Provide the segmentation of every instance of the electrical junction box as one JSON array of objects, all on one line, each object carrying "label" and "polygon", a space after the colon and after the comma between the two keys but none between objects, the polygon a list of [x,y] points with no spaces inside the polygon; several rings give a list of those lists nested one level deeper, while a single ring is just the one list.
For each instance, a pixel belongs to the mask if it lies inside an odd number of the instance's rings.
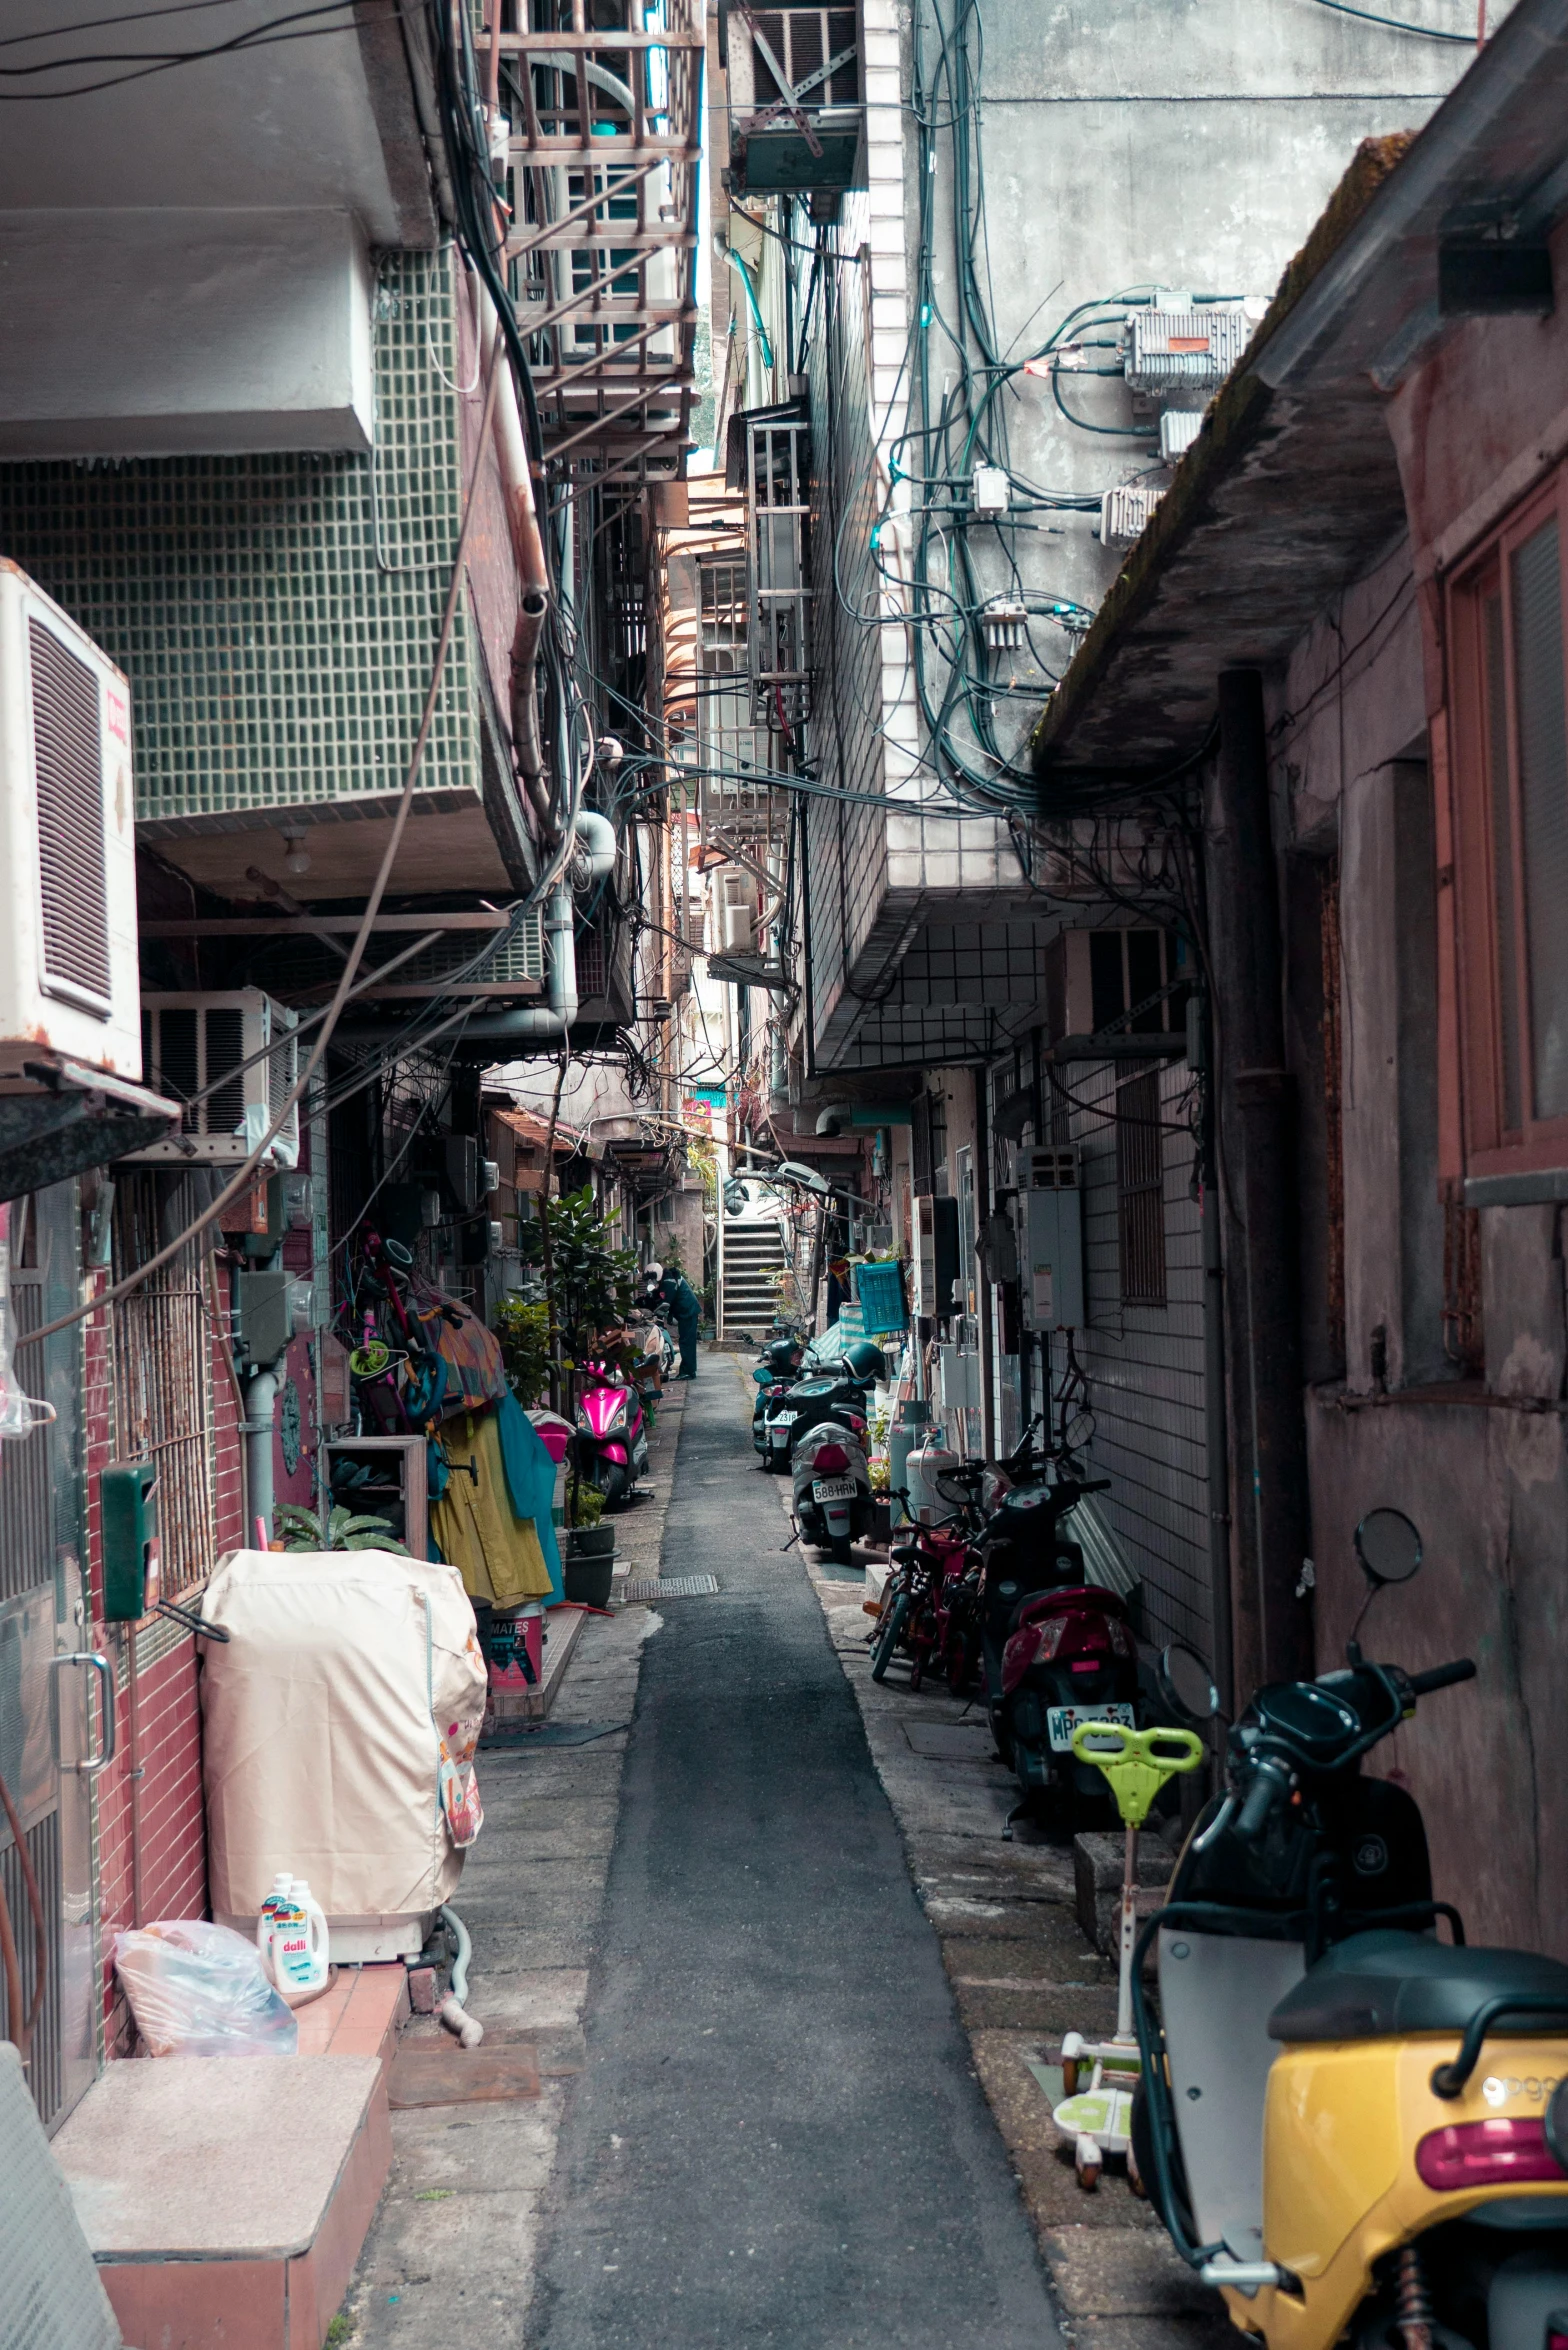
[{"label": "electrical junction box", "polygon": [[284,1355],[294,1330],[293,1290],[294,1276],[282,1268],[239,1273],[235,1278],[234,1343],[241,1366],[248,1371],[270,1368]]},{"label": "electrical junction box", "polygon": [[914,1314],[926,1319],[944,1319],[953,1312],[953,1292],[960,1273],[957,1199],[928,1195],[915,1199],[916,1230]]},{"label": "electrical junction box", "polygon": [[1022,1317],[1025,1329],[1037,1333],[1062,1328],[1082,1328],[1086,1325],[1082,1200],[1076,1149],[1046,1144],[1018,1152],[1018,1189],[1014,1205],[1018,1232]]},{"label": "electrical junction box", "polygon": [[1154,510],[1165,493],[1164,487],[1138,483],[1117,485],[1102,494],[1098,536],[1106,546],[1131,544],[1140,537]]},{"label": "electrical junction box", "polygon": [[1010,500],[1010,484],[1007,472],[1001,467],[980,465],[973,468],[970,478],[971,503],[974,514],[981,518],[1001,516],[1008,512]]},{"label": "electrical junction box", "polygon": [[99,1481],[103,1575],[102,1621],[137,1623],[156,1609],[161,1594],[160,1543],[156,1500],[157,1470],[153,1463],[112,1463],[102,1470]]},{"label": "electrical junction box", "polygon": [[1162,461],[1170,466],[1176,464],[1196,440],[1203,424],[1203,411],[1167,409],[1160,416],[1160,450]]},{"label": "electrical junction box", "polygon": [[940,1406],[944,1413],[954,1411],[979,1411],[982,1407],[981,1357],[977,1351],[966,1351],[955,1345],[941,1345],[938,1349],[938,1377]]},{"label": "electrical junction box", "polygon": [[1189,297],[1166,295],[1168,306],[1129,309],[1129,332],[1124,365],[1126,382],[1134,394],[1161,401],[1162,406],[1203,407],[1240,358],[1251,335],[1252,322],[1242,305],[1191,305]]}]

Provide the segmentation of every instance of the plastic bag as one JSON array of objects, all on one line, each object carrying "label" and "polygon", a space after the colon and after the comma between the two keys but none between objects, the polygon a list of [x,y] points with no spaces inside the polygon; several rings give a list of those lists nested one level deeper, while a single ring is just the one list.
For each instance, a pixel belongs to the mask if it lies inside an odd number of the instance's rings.
[{"label": "plastic bag", "polygon": [[267,1979],[257,1947],[233,1930],[200,1920],[172,1920],[120,1933],[114,1943],[113,1959],[142,2039],[152,2056],[292,2056],[298,2052],[298,2028],[293,2012]]}]

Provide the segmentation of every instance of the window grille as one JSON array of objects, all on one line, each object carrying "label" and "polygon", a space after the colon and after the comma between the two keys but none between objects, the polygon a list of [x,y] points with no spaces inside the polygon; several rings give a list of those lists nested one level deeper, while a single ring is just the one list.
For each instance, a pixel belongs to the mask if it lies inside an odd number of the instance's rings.
[{"label": "window grille", "polygon": [[[212,1473],[209,1301],[203,1290],[200,1246],[184,1251],[181,1258],[113,1308],[116,1457],[155,1464],[163,1592],[174,1596],[204,1582],[215,1562],[215,1508]],[[145,1262],[160,1246],[160,1203],[175,1228],[191,1219],[183,1182],[171,1191],[168,1178],[150,1174],[127,1178],[116,1202],[115,1280]]]},{"label": "window grille", "polygon": [[810,468],[809,426],[800,420],[751,422],[748,433],[749,661],[754,713],[761,723],[793,728],[809,715],[809,630],[808,543]]},{"label": "window grille", "polygon": [[1118,1090],[1116,1137],[1120,1287],[1123,1304],[1166,1305],[1167,1299],[1163,1188],[1163,1155],[1158,1072],[1151,1071],[1124,1082]]},{"label": "window grille", "polygon": [[704,838],[718,825],[749,832],[766,826],[771,808],[767,785],[747,779],[776,768],[772,730],[754,720],[748,661],[747,572],[744,563],[713,559],[699,564],[698,714],[700,783],[699,804]]}]

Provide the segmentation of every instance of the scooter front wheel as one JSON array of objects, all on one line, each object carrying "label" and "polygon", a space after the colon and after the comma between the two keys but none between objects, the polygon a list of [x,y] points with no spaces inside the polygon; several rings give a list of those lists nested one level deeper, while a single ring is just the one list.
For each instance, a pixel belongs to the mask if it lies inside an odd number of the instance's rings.
[{"label": "scooter front wheel", "polygon": [[883,1681],[903,1632],[909,1609],[909,1601],[906,1594],[900,1593],[894,1601],[892,1608],[878,1629],[872,1651],[871,1678],[879,1684]]},{"label": "scooter front wheel", "polygon": [[622,1463],[607,1461],[601,1458],[595,1465],[591,1481],[603,1495],[605,1509],[614,1509],[624,1500],[630,1488],[629,1473]]}]

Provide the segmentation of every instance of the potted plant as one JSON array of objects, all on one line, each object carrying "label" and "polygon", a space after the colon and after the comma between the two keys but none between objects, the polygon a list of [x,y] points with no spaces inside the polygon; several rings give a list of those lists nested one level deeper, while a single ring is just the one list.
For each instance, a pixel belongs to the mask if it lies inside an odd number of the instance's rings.
[{"label": "potted plant", "polygon": [[614,1524],[601,1524],[604,1497],[597,1488],[579,1479],[574,1473],[568,1480],[567,1499],[568,1542],[563,1567],[564,1596],[569,1602],[602,1608],[608,1605],[613,1584],[615,1537]]}]

